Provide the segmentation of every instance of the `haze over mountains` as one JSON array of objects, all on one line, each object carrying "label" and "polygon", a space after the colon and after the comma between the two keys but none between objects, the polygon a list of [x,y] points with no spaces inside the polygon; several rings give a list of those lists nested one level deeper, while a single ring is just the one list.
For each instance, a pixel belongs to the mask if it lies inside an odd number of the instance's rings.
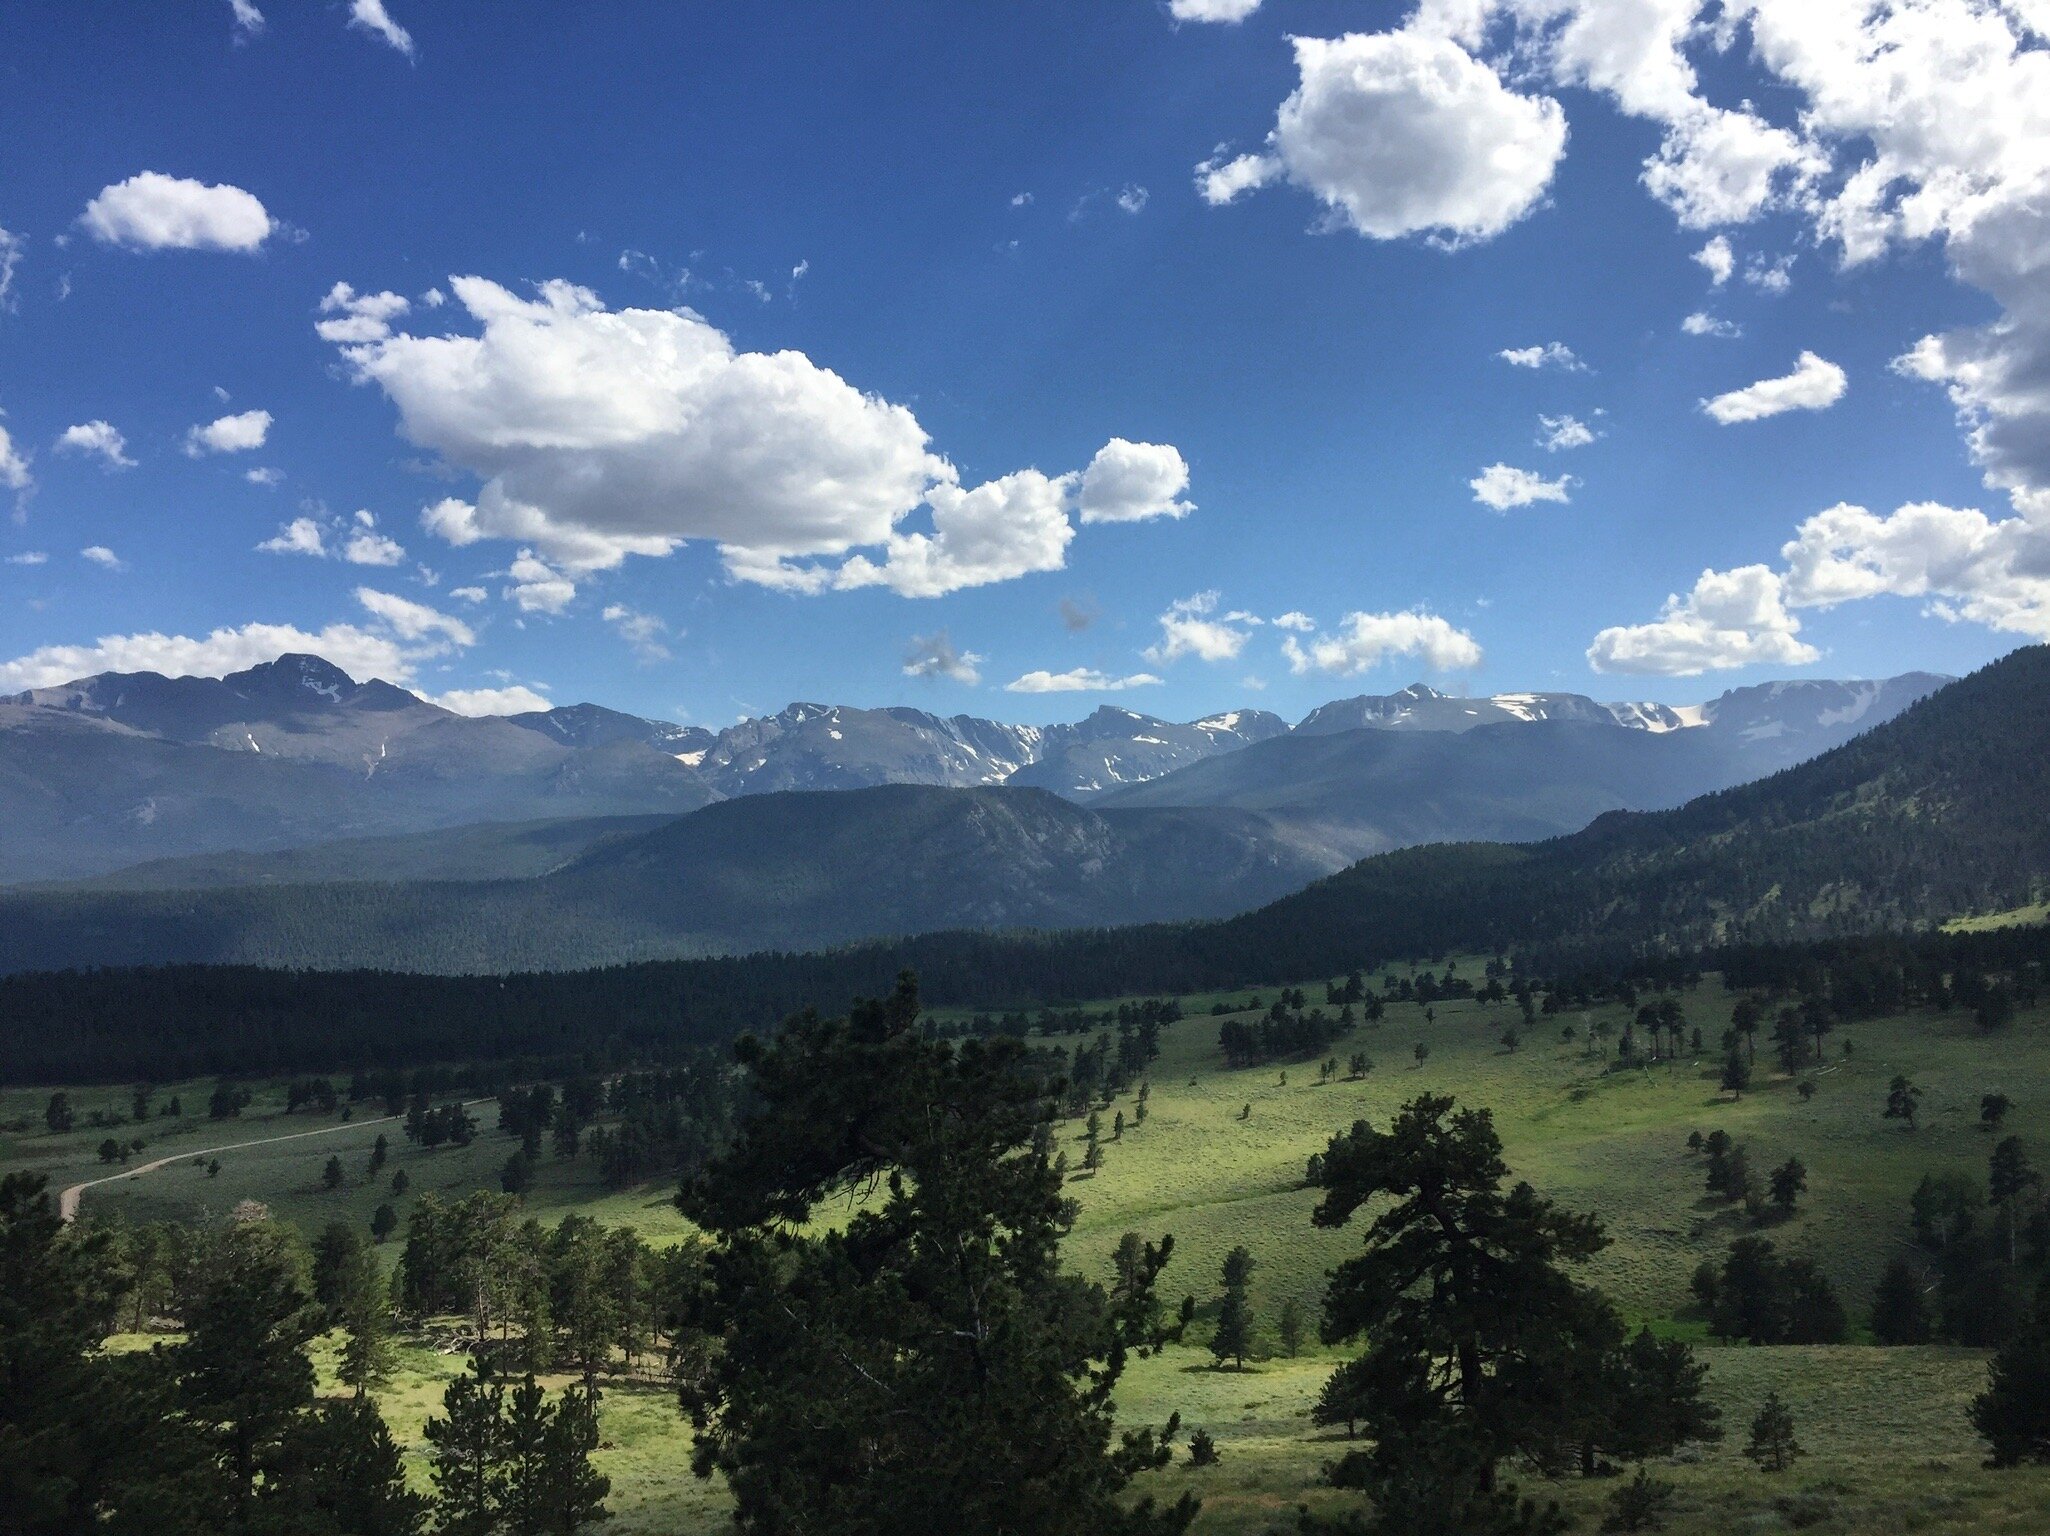
[{"label": "haze over mountains", "polygon": [[291,656],[223,679],[108,675],[0,701],[0,877],[12,883],[88,878],[92,887],[11,901],[18,964],[197,958],[465,969],[823,946],[943,928],[1073,927],[1221,917],[1268,903],[1364,856],[1424,842],[1537,840],[1576,830],[1608,811],[1657,809],[1780,770],[1892,717],[1945,680],[1918,673],[1880,683],[1796,682],[1736,690],[1702,706],[1608,705],[1570,693],[1465,699],[1419,687],[1326,704],[1293,730],[1272,714],[1240,710],[1181,725],[1106,706],[1076,723],[1026,728],[965,716],[804,704],[715,733],[583,704],[506,718],[464,718],[388,683],[357,683],[318,658]]}]

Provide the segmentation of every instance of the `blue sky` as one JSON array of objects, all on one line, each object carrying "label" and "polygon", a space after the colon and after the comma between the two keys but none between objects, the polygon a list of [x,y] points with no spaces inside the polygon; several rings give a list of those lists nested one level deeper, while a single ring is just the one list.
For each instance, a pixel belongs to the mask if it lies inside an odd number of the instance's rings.
[{"label": "blue sky", "polygon": [[1557,688],[1685,703],[1761,677],[1965,670],[2050,631],[2050,284],[2026,256],[2050,225],[2050,85],[2040,0],[1916,0],[1898,7],[1678,0],[1170,0],[833,6],[214,0],[107,9],[28,0],[0,12],[0,505],[0,688],[117,666],[217,672],[302,643],[477,710],[583,699],[716,725],[800,698],[1049,720],[1111,701],[1178,719],[1252,703],[1294,718],[1322,699],[1428,679],[1450,689]]}]

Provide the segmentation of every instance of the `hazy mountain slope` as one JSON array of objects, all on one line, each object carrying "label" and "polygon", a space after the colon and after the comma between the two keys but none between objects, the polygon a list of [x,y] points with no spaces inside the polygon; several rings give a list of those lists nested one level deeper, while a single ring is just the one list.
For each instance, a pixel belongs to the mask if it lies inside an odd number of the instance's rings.
[{"label": "hazy mountain slope", "polygon": [[1528,841],[1577,830],[1611,809],[1662,809],[1729,782],[1729,756],[1697,730],[1658,735],[1608,724],[1541,721],[1481,726],[1465,732],[1367,729],[1277,738],[1104,797],[1102,807],[1226,806],[1266,814],[1327,854],[1334,865],[1416,843],[1481,840]]},{"label": "hazy mountain slope", "polygon": [[936,928],[1066,927],[1207,917],[1243,910],[1298,888],[1325,868],[1275,838],[1259,816],[1228,810],[1141,810],[1099,814],[1041,790],[888,786],[844,793],[753,796],[721,803],[639,835],[608,840],[543,879],[481,883],[332,884],[201,890],[70,890],[0,895],[0,969],[191,960],[333,967],[365,966],[436,970],[572,967],[617,960],[776,948],[813,948]]},{"label": "hazy mountain slope", "polygon": [[506,721],[571,747],[586,748],[607,745],[617,741],[635,741],[671,755],[688,760],[710,748],[716,741],[715,733],[700,727],[644,718],[594,704],[584,703],[508,715]]},{"label": "hazy mountain slope", "polygon": [[357,684],[318,658],[290,656],[221,680],[109,674],[62,689],[39,690],[0,702],[0,883],[85,877],[155,859],[231,850],[256,851],[486,822],[691,811],[714,798],[699,776],[675,757],[626,738],[579,750],[503,720],[464,718],[384,683]]},{"label": "hazy mountain slope", "polygon": [[477,881],[528,879],[554,871],[600,842],[649,831],[674,818],[656,814],[503,823],[489,822],[389,836],[339,840],[268,852],[228,851],[155,861],[125,868],[78,884],[80,888],[99,890],[185,889],[243,885],[289,885],[332,882]]}]

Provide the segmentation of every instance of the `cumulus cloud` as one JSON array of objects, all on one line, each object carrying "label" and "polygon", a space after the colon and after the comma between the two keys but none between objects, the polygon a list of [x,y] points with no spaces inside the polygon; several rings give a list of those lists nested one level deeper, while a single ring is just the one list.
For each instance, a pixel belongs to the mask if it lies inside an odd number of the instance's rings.
[{"label": "cumulus cloud", "polygon": [[651,663],[670,659],[671,653],[663,641],[668,632],[668,625],[657,616],[635,610],[623,604],[606,605],[602,612],[602,618],[630,647],[642,662]]},{"label": "cumulus cloud", "polygon": [[12,312],[16,307],[14,288],[15,273],[26,248],[26,238],[0,227],[0,312]]},{"label": "cumulus cloud", "polygon": [[111,470],[133,467],[135,461],[127,455],[124,435],[102,418],[68,427],[55,441],[56,451],[95,456],[101,460],[104,468]]},{"label": "cumulus cloud", "polygon": [[1792,286],[1791,270],[1797,258],[1792,253],[1775,258],[1755,254],[1746,264],[1742,280],[1748,285],[1774,296],[1784,295]]},{"label": "cumulus cloud", "polygon": [[1647,624],[1606,628],[1598,633],[1585,653],[1596,672],[1686,676],[1764,663],[1798,666],[1819,660],[1819,652],[1798,638],[1801,624],[1787,609],[1781,577],[1764,565],[1752,565],[1728,571],[1705,570],[1689,593],[1669,595],[1657,620]]},{"label": "cumulus cloud", "polygon": [[575,585],[528,549],[522,548],[507,572],[509,583],[502,594],[523,612],[556,615],[564,612],[575,596]]},{"label": "cumulus cloud", "polygon": [[1541,200],[1567,144],[1566,117],[1557,100],[1519,93],[1452,37],[1420,25],[1381,33],[1292,39],[1300,83],[1281,106],[1265,152],[1228,158],[1221,152],[1197,168],[1198,189],[1211,204],[1228,203],[1244,192],[1278,179],[1303,188],[1325,205],[1329,222],[1380,240],[1422,233],[1451,246],[1490,239],[1526,216]]},{"label": "cumulus cloud", "polygon": [[1170,445],[1132,442],[1115,436],[1096,454],[1082,475],[1080,491],[1080,518],[1083,523],[1138,521],[1163,516],[1179,519],[1194,509],[1193,503],[1181,498],[1189,485],[1189,469],[1179,450]]},{"label": "cumulus cloud", "polygon": [[5,557],[5,563],[13,566],[31,567],[42,566],[48,562],[48,554],[43,551],[25,551]]},{"label": "cumulus cloud", "polygon": [[249,484],[265,488],[272,488],[281,483],[284,478],[283,472],[273,467],[261,466],[244,471],[243,479]]},{"label": "cumulus cloud", "polygon": [[472,585],[451,588],[448,596],[462,601],[475,604],[488,600],[488,593],[484,588]]},{"label": "cumulus cloud", "polygon": [[1725,339],[1734,339],[1742,335],[1741,327],[1734,322],[1725,320],[1700,311],[1689,313],[1681,322],[1681,328],[1687,335]]},{"label": "cumulus cloud", "polygon": [[27,492],[33,484],[27,457],[16,448],[6,426],[0,423],[0,486],[19,492]]},{"label": "cumulus cloud", "polygon": [[980,666],[987,658],[974,652],[958,649],[945,628],[932,635],[913,637],[906,650],[902,671],[905,676],[928,678],[944,678],[971,686],[980,682]]},{"label": "cumulus cloud", "polygon": [[1557,416],[1540,415],[1537,444],[1551,453],[1593,444],[1599,435],[1588,425],[1570,413]]},{"label": "cumulus cloud", "polygon": [[1284,638],[1282,649],[1292,671],[1299,675],[1314,671],[1343,675],[1359,673],[1394,657],[1420,658],[1429,668],[1444,671],[1478,666],[1484,653],[1471,635],[1437,615],[1421,610],[1398,612],[1351,612],[1331,631],[1305,643],[1292,634]]},{"label": "cumulus cloud", "polygon": [[1722,287],[1733,274],[1735,263],[1733,249],[1727,236],[1719,234],[1709,239],[1691,258],[1707,271],[1713,286]]},{"label": "cumulus cloud", "polygon": [[1300,611],[1292,610],[1275,618],[1270,622],[1278,629],[1298,633],[1308,633],[1316,630],[1317,624],[1313,618]]},{"label": "cumulus cloud", "polygon": [[[368,311],[353,289],[334,296],[334,320],[362,339],[336,343],[357,381],[378,386],[397,407],[402,434],[483,482],[474,500],[450,497],[424,510],[423,525],[452,544],[517,540],[567,583],[633,555],[664,556],[688,540],[716,541],[732,578],[798,593],[875,586],[921,597],[1062,567],[1075,529],[1069,510],[1082,476],[1025,470],[966,487],[908,409],[862,392],[799,352],[745,353],[692,310],[608,310],[591,291],[563,282],[543,283],[530,300],[482,278],[456,277],[450,287],[481,334],[410,335],[396,330],[391,305]],[[1099,508],[1127,516],[1168,515],[1174,492],[1149,506],[1130,488],[1122,500],[1106,495]],[[1158,468],[1172,448],[1128,443]],[[930,530],[906,524],[920,510],[930,514]]]},{"label": "cumulus cloud", "polygon": [[366,529],[358,529],[350,534],[343,544],[341,550],[342,559],[351,564],[386,567],[396,566],[405,560],[406,554],[404,548],[388,536]]},{"label": "cumulus cloud", "polygon": [[1586,366],[1569,347],[1559,341],[1521,348],[1504,349],[1496,353],[1497,357],[1513,366],[1531,369],[1553,367],[1569,372],[1585,372]]},{"label": "cumulus cloud", "polygon": [[1835,404],[1847,391],[1847,379],[1843,369],[1810,351],[1803,351],[1790,374],[1766,379],[1702,402],[1702,409],[1716,422],[1724,425],[1745,423],[1775,416],[1794,410],[1823,410]]},{"label": "cumulus cloud", "polygon": [[326,532],[321,522],[312,516],[300,516],[281,526],[276,535],[259,543],[256,547],[260,552],[297,555],[325,558],[329,553],[326,541]]},{"label": "cumulus cloud", "polygon": [[126,565],[111,548],[101,545],[93,545],[82,548],[79,552],[81,557],[92,563],[109,570],[119,571],[127,569]]},{"label": "cumulus cloud", "polygon": [[462,621],[426,605],[397,595],[366,587],[356,587],[354,594],[358,602],[402,641],[466,648],[476,643],[474,631]]},{"label": "cumulus cloud", "polygon": [[458,714],[474,717],[499,716],[547,710],[554,706],[546,695],[527,686],[517,684],[494,688],[460,689],[424,696],[430,702]]},{"label": "cumulus cloud", "polygon": [[1143,210],[1150,198],[1149,190],[1142,185],[1128,184],[1115,197],[1116,204],[1123,212],[1136,215]]},{"label": "cumulus cloud", "polygon": [[330,317],[316,322],[316,332],[322,339],[338,345],[370,343],[384,339],[391,334],[392,323],[408,314],[412,307],[411,302],[403,296],[387,290],[372,294],[360,294],[347,282],[336,282],[319,304],[319,312]]},{"label": "cumulus cloud", "polygon": [[377,38],[410,59],[415,56],[415,46],[410,34],[391,17],[383,0],[351,0],[348,25]]},{"label": "cumulus cloud", "polygon": [[2050,528],[2022,516],[1995,521],[1979,511],[1927,502],[1907,504],[1884,518],[1856,505],[1839,504],[1805,521],[1782,550],[1788,599],[1794,605],[1824,607],[1879,595],[1927,599],[1927,612],[1950,622],[1965,621],[2039,640],[2050,640]]},{"label": "cumulus cloud", "polygon": [[260,34],[265,29],[266,19],[252,0],[228,0],[232,12],[234,35],[237,42],[241,42]]},{"label": "cumulus cloud", "polygon": [[1250,627],[1260,624],[1260,619],[1246,613],[1217,614],[1220,594],[1212,589],[1174,602],[1159,618],[1161,639],[1142,653],[1154,665],[1167,665],[1187,654],[1212,663],[1236,658],[1249,638]]},{"label": "cumulus cloud", "polygon": [[188,456],[197,457],[207,454],[220,454],[252,451],[264,446],[274,419],[268,410],[254,409],[220,417],[210,423],[192,426],[186,434],[184,450]]},{"label": "cumulus cloud", "polygon": [[1179,22],[1185,21],[1236,24],[1251,16],[1260,6],[1262,0],[1167,0],[1170,17]]},{"label": "cumulus cloud", "polygon": [[101,243],[134,250],[213,250],[249,253],[259,250],[276,226],[259,198],[241,188],[147,171],[106,187],[88,203],[80,222]]},{"label": "cumulus cloud", "polygon": [[1500,463],[1488,466],[1468,482],[1476,501],[1499,513],[1540,502],[1566,503],[1570,501],[1570,488],[1576,481],[1568,474],[1549,480],[1532,471]]},{"label": "cumulus cloud", "polygon": [[1092,668],[1077,668],[1058,673],[1042,670],[1029,671],[1006,685],[1006,691],[1018,693],[1034,693],[1122,691],[1138,687],[1160,685],[1163,680],[1156,675],[1145,673],[1116,676]]},{"label": "cumulus cloud", "polygon": [[380,615],[366,596],[368,589],[358,589],[357,597],[374,615],[369,625],[334,623],[312,632],[290,625],[255,623],[217,629],[200,638],[154,632],[104,636],[88,645],[49,645],[0,665],[0,688],[15,690],[55,686],[101,672],[156,672],[174,676],[221,676],[277,659],[288,652],[318,654],[358,679],[380,678],[396,683],[409,682],[419,662],[471,643],[473,637],[463,626],[437,630],[433,625],[409,622],[410,637]]}]

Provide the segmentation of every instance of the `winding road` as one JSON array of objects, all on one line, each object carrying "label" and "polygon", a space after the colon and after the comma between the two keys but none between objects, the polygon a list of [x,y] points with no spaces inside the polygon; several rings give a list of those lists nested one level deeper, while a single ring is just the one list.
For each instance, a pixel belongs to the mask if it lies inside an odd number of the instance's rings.
[{"label": "winding road", "polygon": [[[87,1189],[148,1174],[170,1164],[279,1142],[334,1134],[403,1120],[404,1115],[390,1115],[367,1120],[355,1120],[309,1130],[180,1152],[153,1160],[105,1177],[68,1186],[59,1194],[59,1214],[62,1221],[68,1223],[76,1219],[82,1195]],[[487,1098],[465,1102],[465,1108],[492,1101]]]}]

